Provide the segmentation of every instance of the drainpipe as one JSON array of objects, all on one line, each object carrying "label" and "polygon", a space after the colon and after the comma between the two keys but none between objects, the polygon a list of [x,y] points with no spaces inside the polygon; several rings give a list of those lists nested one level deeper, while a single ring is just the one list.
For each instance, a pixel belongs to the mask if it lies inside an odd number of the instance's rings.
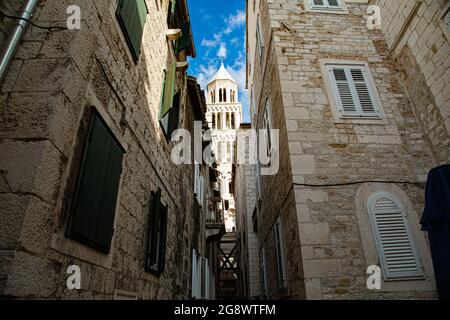
[{"label": "drainpipe", "polygon": [[0,58],[0,82],[3,79],[9,66],[12,61],[16,51],[28,26],[28,22],[22,19],[30,20],[34,11],[39,0],[25,0],[24,6],[20,15],[21,19],[17,22],[8,40],[5,48]]}]

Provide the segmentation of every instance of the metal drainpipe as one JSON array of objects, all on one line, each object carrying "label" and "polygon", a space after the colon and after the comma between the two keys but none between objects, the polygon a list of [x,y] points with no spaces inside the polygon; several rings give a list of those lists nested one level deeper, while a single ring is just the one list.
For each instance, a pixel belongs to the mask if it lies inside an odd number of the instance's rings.
[{"label": "metal drainpipe", "polygon": [[[29,24],[27,21],[20,19],[17,23],[14,28],[8,40],[4,51],[1,57],[0,64],[0,81],[2,81],[10,64],[12,61],[16,51],[27,28]],[[34,11],[39,0],[26,0],[26,1],[22,10],[20,17],[24,19],[30,20]]]}]

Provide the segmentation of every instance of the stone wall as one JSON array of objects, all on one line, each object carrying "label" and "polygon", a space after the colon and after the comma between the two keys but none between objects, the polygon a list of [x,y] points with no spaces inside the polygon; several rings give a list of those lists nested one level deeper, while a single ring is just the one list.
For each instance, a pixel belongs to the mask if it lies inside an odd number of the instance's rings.
[{"label": "stone wall", "polygon": [[[246,291],[247,297],[255,297],[260,295],[259,245],[258,236],[254,229],[253,214],[256,209],[257,194],[256,175],[256,165],[248,163],[235,163],[236,172],[234,178],[236,205],[237,226],[241,236],[242,257],[241,266],[245,271]],[[249,134],[249,128],[243,128],[241,124],[241,128],[238,132],[238,136]],[[245,159],[249,159],[249,148],[245,148]],[[239,152],[240,147],[238,143],[242,141],[238,139],[235,149]]]},{"label": "stone wall", "polygon": [[[366,288],[367,267],[371,264],[364,251],[363,243],[372,236],[361,224],[358,214],[360,205],[366,206],[357,195],[361,185],[311,188],[302,184],[317,185],[369,180],[406,181],[423,182],[429,169],[435,165],[430,146],[424,138],[408,96],[401,84],[400,75],[381,31],[368,31],[365,18],[367,3],[347,3],[348,14],[321,13],[306,11],[303,1],[285,0],[261,1],[260,15],[264,32],[265,45],[264,61],[259,68],[258,56],[254,62],[255,69],[256,125],[260,126],[265,98],[269,97],[273,108],[274,127],[280,130],[280,171],[276,177],[262,177],[261,238],[267,240],[271,238],[270,227],[278,213],[282,213],[285,237],[285,247],[288,270],[288,290],[295,298],[322,299],[435,298],[433,272],[424,234],[417,230],[416,241],[425,244],[421,253],[424,261],[425,279],[419,283],[399,282],[395,288],[386,285],[381,291],[371,291]],[[384,121],[377,122],[335,121],[320,62],[324,59],[363,61],[367,63],[378,91],[385,116]],[[423,205],[424,185],[399,184],[397,192],[405,195],[405,201],[411,201],[411,215],[418,219]],[[274,256],[270,240],[265,254],[270,296],[277,297]],[[394,189],[396,183],[383,185],[384,190]],[[420,228],[416,220],[415,229]],[[441,138],[439,143],[446,144]],[[286,192],[292,187],[292,193]]]},{"label": "stone wall", "polygon": [[[0,294],[9,297],[36,298],[81,298],[112,299],[116,290],[131,292],[141,299],[185,298],[189,295],[191,251],[186,246],[193,238],[192,166],[178,167],[170,161],[171,144],[166,141],[158,121],[164,67],[175,59],[171,43],[167,42],[165,36],[168,1],[147,1],[149,12],[143,38],[140,60],[137,66],[133,61],[115,16],[116,1],[78,0],[82,15],[81,31],[50,32],[32,27],[27,32],[1,88],[0,102],[0,211],[3,215],[0,230],[1,279]],[[90,106],[97,108],[116,136],[127,150],[124,161],[111,254],[103,255],[64,236],[72,193],[87,125],[87,111]],[[147,273],[143,269],[145,244],[148,234],[148,218],[150,193],[162,189],[162,202],[169,207],[166,259],[166,270],[159,278]],[[33,18],[39,24],[64,25],[67,18],[66,9],[73,1],[41,0]],[[66,268],[72,264],[80,265],[82,275],[82,289],[71,291],[66,288]],[[179,72],[175,85],[182,91],[183,102],[186,98],[185,77]],[[190,109],[182,109],[185,113],[183,125],[191,121]]]},{"label": "stone wall", "polygon": [[450,49],[449,43],[450,39],[450,30],[446,31],[446,27],[442,20],[445,10],[449,8],[448,1],[444,0],[432,0],[418,1],[414,0],[394,1],[379,0],[371,2],[381,7],[382,21],[382,32],[386,39],[387,45],[401,72],[402,82],[409,97],[427,143],[431,146],[434,158],[437,164],[449,163],[450,159]]}]

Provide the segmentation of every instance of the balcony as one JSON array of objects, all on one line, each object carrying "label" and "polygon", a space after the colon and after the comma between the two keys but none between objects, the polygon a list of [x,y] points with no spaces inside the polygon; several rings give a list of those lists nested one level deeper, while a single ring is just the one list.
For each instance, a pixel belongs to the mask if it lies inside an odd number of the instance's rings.
[{"label": "balcony", "polygon": [[217,240],[219,240],[225,232],[225,227],[223,210],[218,207],[221,202],[221,197],[212,197],[209,199],[210,203],[208,206],[208,210],[206,214],[206,237],[208,238],[213,237],[217,237]]}]

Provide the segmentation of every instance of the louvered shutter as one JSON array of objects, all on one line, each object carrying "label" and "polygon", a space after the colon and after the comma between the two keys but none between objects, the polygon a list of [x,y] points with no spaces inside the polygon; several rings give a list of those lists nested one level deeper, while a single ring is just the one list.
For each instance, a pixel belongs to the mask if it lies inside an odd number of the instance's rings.
[{"label": "louvered shutter", "polygon": [[350,75],[351,73],[353,83],[359,103],[359,112],[363,115],[369,115],[376,114],[374,103],[373,95],[369,89],[368,80],[367,76],[366,71],[360,68],[350,68]]},{"label": "louvered shutter", "polygon": [[87,144],[86,144],[75,193],[71,218],[67,232],[68,236],[106,253],[110,250],[111,241],[113,234],[113,227],[123,159],[124,151],[105,124],[94,111],[91,121]]},{"label": "louvered shutter", "polygon": [[146,16],[148,12],[145,0],[120,0],[116,13],[120,24],[133,57],[136,62],[139,57],[144,27],[146,20]]},{"label": "louvered shutter", "polygon": [[361,66],[335,65],[329,64],[327,67],[336,104],[341,117],[368,118],[379,118],[380,114],[379,109],[375,102],[374,95],[374,89],[370,83],[366,68]]},{"label": "louvered shutter", "polygon": [[386,279],[413,278],[421,278],[423,275],[419,258],[412,234],[409,227],[405,211],[400,201],[391,195],[386,193],[380,193],[375,195],[369,200],[368,207],[370,222],[375,240],[376,245]]},{"label": "louvered shutter", "polygon": [[176,73],[176,62],[173,62],[169,67],[165,75],[163,94],[161,109],[160,118],[161,119],[167,115],[167,113],[173,105],[174,92]]},{"label": "louvered shutter", "polygon": [[340,0],[310,0],[311,6],[312,8],[323,9],[342,9],[342,4],[341,6]]}]

